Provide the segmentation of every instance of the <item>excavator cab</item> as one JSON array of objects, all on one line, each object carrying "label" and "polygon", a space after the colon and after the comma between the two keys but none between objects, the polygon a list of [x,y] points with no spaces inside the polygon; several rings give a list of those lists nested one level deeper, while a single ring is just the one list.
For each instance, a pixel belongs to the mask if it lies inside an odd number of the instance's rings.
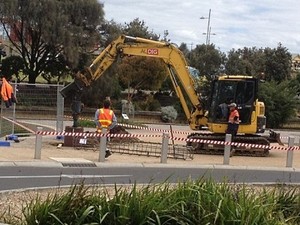
[{"label": "excavator cab", "polygon": [[[264,105],[260,105],[257,99],[258,84],[258,80],[255,78],[247,76],[225,76],[227,75],[219,77],[213,81],[210,105],[209,110],[209,116],[208,121],[212,126],[212,131],[220,133],[224,133],[226,129],[224,125],[228,123],[229,112],[228,105],[233,102],[237,104],[238,109],[240,116],[240,132],[245,133],[260,133],[264,132],[265,124],[265,117],[260,115],[265,112],[258,112],[263,106],[263,111],[264,111]],[[219,129],[215,128],[219,126]]]}]

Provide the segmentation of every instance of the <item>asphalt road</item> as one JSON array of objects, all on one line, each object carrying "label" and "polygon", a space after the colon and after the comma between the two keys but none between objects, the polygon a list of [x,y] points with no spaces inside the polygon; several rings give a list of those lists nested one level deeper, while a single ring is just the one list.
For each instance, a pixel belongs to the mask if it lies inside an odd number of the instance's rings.
[{"label": "asphalt road", "polygon": [[96,167],[88,167],[82,168],[74,167],[47,167],[25,166],[2,166],[0,172],[0,191],[4,191],[20,189],[54,187],[60,187],[72,185],[83,182],[86,184],[107,185],[114,185],[131,184],[135,183],[139,184],[160,183],[166,181],[173,183],[190,179],[210,178],[218,182],[227,181],[233,183],[278,184],[276,183],[295,184],[300,184],[300,170],[289,168],[282,168],[278,169],[274,168],[262,169],[262,168],[219,166],[180,166],[168,165],[162,166],[155,164],[118,165],[108,165],[101,164]]}]

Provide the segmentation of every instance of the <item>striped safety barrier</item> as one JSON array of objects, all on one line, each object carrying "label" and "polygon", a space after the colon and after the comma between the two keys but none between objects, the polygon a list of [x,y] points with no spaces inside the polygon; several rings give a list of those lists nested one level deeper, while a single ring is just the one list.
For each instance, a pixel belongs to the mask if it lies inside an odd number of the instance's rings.
[{"label": "striped safety barrier", "polygon": [[[123,138],[132,137],[162,137],[162,134],[113,134],[109,133],[103,134],[95,132],[66,132],[44,131],[34,131],[17,122],[5,117],[2,117],[6,120],[22,127],[32,133],[39,135],[61,136],[92,137],[104,137],[102,136],[113,137]],[[277,146],[245,143],[231,142],[220,141],[203,139],[181,138],[173,136],[169,138],[170,140],[188,142],[199,143],[210,144],[225,145],[229,145],[239,147],[244,147],[257,148],[266,149],[289,150],[299,150],[300,148],[299,146],[294,146],[290,147],[286,146]],[[158,133],[158,132],[163,133],[170,133],[170,130],[150,128],[146,127],[119,123],[118,125],[121,126],[133,129],[141,129],[151,131]],[[189,134],[192,132],[176,131],[172,131],[172,133],[181,134]]]},{"label": "striped safety barrier", "polygon": [[[172,140],[189,142],[198,143],[210,144],[221,145],[229,145],[237,147],[245,147],[256,148],[267,149],[288,150],[299,150],[300,148],[299,146],[287,147],[289,146],[274,146],[270,145],[254,144],[245,143],[233,142],[218,141],[214,140],[201,139],[185,138],[171,137],[168,139]],[[78,137],[105,137],[103,136],[110,137],[126,138],[129,137],[162,137],[162,135],[160,134],[113,134],[109,133],[105,134],[93,132],[64,132],[44,131],[37,131],[36,134],[43,135],[69,136]]]}]

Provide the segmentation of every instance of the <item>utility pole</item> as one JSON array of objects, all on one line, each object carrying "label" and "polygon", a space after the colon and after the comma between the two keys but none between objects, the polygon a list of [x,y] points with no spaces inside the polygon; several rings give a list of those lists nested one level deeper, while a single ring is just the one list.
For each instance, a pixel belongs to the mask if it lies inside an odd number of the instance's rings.
[{"label": "utility pole", "polygon": [[164,30],[164,41],[168,41],[167,38],[167,37],[169,34],[168,30]]},{"label": "utility pole", "polygon": [[193,48],[193,43],[190,43],[190,47],[191,45],[190,50],[191,52]]},{"label": "utility pole", "polygon": [[204,35],[206,35],[206,45],[207,47],[210,43],[210,36],[212,35],[216,35],[215,33],[211,33],[211,28],[210,24],[211,16],[211,9],[209,9],[209,13],[208,17],[200,17],[200,19],[208,19],[207,28],[207,29],[206,33],[201,33]]},{"label": "utility pole", "polygon": [[211,31],[210,27],[210,23],[211,13],[211,9],[209,9],[208,23],[207,28],[206,41],[206,45],[210,44],[209,43],[210,35],[210,29]]}]

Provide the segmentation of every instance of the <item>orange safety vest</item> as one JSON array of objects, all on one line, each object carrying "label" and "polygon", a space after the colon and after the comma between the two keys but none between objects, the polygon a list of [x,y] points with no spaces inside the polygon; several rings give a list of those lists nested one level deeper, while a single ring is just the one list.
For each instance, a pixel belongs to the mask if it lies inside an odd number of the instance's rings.
[{"label": "orange safety vest", "polygon": [[5,78],[2,78],[1,94],[2,97],[4,101],[7,101],[11,99],[12,98],[13,90],[12,86],[9,84]]},{"label": "orange safety vest", "polygon": [[101,108],[99,112],[99,114],[98,118],[99,122],[103,128],[108,128],[112,123],[113,115],[113,111],[109,109],[107,109]]},{"label": "orange safety vest", "polygon": [[[229,121],[227,122],[234,124],[232,123],[239,124],[239,114],[238,110],[234,109],[236,110],[231,111],[229,117]],[[235,119],[233,118],[238,117],[238,120],[236,121],[233,120]]]}]

